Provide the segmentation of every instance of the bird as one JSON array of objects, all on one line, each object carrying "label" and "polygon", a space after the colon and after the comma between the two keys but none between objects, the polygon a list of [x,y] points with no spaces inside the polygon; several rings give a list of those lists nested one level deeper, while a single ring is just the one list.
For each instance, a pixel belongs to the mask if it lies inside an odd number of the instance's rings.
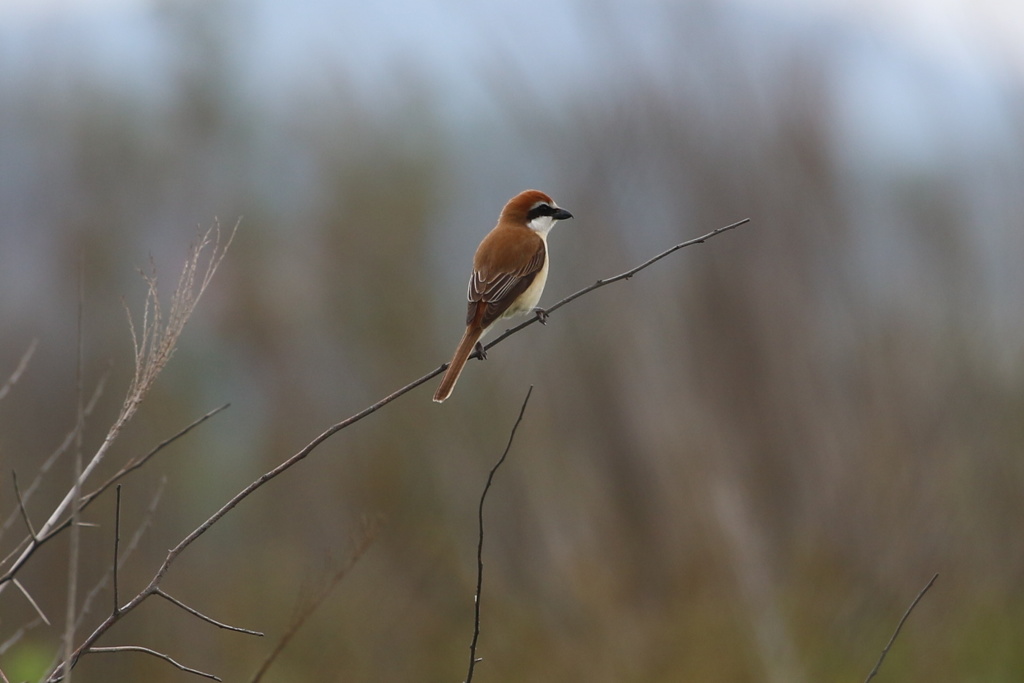
[{"label": "bird", "polygon": [[525,190],[506,202],[496,225],[482,241],[475,252],[467,296],[468,300],[465,332],[433,397],[434,402],[441,403],[450,396],[459,377],[474,348],[478,348],[483,358],[483,348],[479,341],[493,325],[503,318],[535,312],[543,323],[544,312],[536,307],[543,291],[549,271],[547,235],[557,222],[574,217],[570,212],[558,206],[550,196],[538,190]]}]

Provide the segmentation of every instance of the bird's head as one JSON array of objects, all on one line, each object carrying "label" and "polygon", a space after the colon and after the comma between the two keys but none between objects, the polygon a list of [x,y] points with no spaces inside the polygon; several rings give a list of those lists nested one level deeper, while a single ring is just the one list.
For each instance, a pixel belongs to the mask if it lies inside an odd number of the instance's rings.
[{"label": "bird's head", "polygon": [[518,223],[527,227],[543,235],[547,233],[554,225],[558,221],[572,218],[572,214],[568,211],[559,207],[547,194],[537,190],[527,190],[513,197],[505,206],[501,215],[501,220]]}]

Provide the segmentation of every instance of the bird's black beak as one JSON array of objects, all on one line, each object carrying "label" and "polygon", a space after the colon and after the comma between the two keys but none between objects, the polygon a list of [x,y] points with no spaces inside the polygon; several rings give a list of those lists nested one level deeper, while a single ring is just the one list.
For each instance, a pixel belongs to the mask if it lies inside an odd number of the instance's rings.
[{"label": "bird's black beak", "polygon": [[556,220],[563,220],[573,218],[573,216],[570,212],[566,210],[561,208],[557,208],[551,215]]}]

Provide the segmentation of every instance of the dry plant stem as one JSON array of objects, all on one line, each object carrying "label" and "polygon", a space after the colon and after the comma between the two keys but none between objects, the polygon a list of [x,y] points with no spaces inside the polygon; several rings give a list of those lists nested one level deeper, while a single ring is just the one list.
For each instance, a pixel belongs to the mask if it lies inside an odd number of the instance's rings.
[{"label": "dry plant stem", "polygon": [[532,393],[533,386],[531,385],[523,402],[516,421],[513,426],[506,446],[504,451],[489,473],[479,501],[478,510],[477,574],[476,588],[474,596],[474,631],[470,646],[470,656],[467,675],[464,683],[471,683],[476,665],[480,660],[476,655],[480,631],[482,578],[483,580],[484,503],[497,471],[504,462],[510,450],[517,430],[523,418],[527,404]]},{"label": "dry plant stem", "polygon": [[84,257],[81,251],[79,257],[77,323],[76,394],[76,413],[74,465],[74,475],[71,493],[71,529],[69,537],[69,548],[64,643],[64,680],[71,682],[70,655],[74,648],[78,579],[78,569],[81,533],[81,508],[80,504],[83,468],[83,438],[84,426],[83,369],[84,261]]},{"label": "dry plant stem", "polygon": [[[71,658],[71,667],[116,621],[133,610],[150,596],[158,591],[161,582],[178,556],[237,505],[258,489],[304,459],[321,444],[335,434],[377,411],[398,398],[443,372],[447,367],[447,362],[431,372],[395,391],[359,412],[328,428],[297,452],[274,468],[268,471],[237,493],[207,519],[172,548],[148,585],[126,604],[97,627],[74,652]],[[747,223],[750,219],[745,219],[676,245],[632,269],[617,276],[599,281],[569,296],[547,309],[549,313],[590,292],[607,284],[628,278],[674,252],[685,247],[701,243],[721,233]],[[536,316],[520,325],[507,331],[487,346],[489,349],[537,320]],[[59,680],[59,673],[53,672],[48,681]]]},{"label": "dry plant stem", "polygon": [[[135,373],[119,414],[99,447],[85,466],[72,487],[39,530],[39,535],[45,537],[69,511],[82,484],[103,461],[111,446],[134,415],[158,376],[170,359],[182,330],[216,271],[233,240],[238,224],[222,245],[219,224],[215,223],[190,249],[176,289],[171,299],[170,311],[165,322],[160,306],[155,275],[142,273],[148,288],[143,310],[141,331],[137,331],[130,313],[128,319],[135,354]],[[38,544],[31,542],[14,564],[20,566]],[[0,593],[6,585],[0,581]]]},{"label": "dry plant stem", "polygon": [[[143,456],[134,458],[124,465],[121,470],[96,489],[87,494],[81,496],[79,509],[84,510],[101,494],[128,474],[143,465],[162,450],[190,432],[190,431],[229,406],[225,404],[200,417],[170,437],[164,440]],[[14,552],[0,563],[4,564],[16,553],[21,551],[26,545],[30,545],[29,552],[23,552],[13,566],[0,577],[0,584],[10,581],[31,555],[36,550],[72,524],[70,517],[62,523],[54,527],[44,536],[36,533],[32,539],[28,539],[16,548]]]},{"label": "dry plant stem", "polygon": [[273,649],[253,676],[249,683],[259,683],[263,676],[314,612],[318,609],[371,545],[376,536],[378,524],[374,521],[364,523],[360,536],[356,539],[354,547],[348,561],[341,566],[313,599],[304,605]]},{"label": "dry plant stem", "polygon": [[38,339],[33,339],[28,348],[24,353],[14,371],[0,388],[0,401],[4,398],[13,386],[20,378],[26,369],[38,345]]},{"label": "dry plant stem", "polygon": [[[23,493],[23,501],[27,503],[53,465],[73,444],[77,435],[77,429],[73,429],[65,435],[64,440],[46,459],[32,482]],[[85,408],[85,418],[89,417],[102,394],[111,369],[109,367],[101,376],[93,393]],[[0,538],[12,524],[19,512],[13,511],[0,529]],[[0,565],[5,564],[11,557],[7,557],[0,561]],[[11,555],[16,554],[20,549],[20,545]]]},{"label": "dry plant stem", "polygon": [[113,647],[102,647],[89,649],[89,653],[108,653],[139,652],[151,655],[166,661],[182,671],[200,676],[209,679],[217,681],[223,680],[216,676],[184,665],[178,662],[166,654],[141,646],[115,646]]},{"label": "dry plant stem", "polygon": [[874,667],[865,679],[865,683],[868,683],[878,672],[885,658],[900,632],[904,624],[915,607],[925,594],[932,586],[938,577],[937,572],[920,592],[912,602],[899,621],[895,630],[882,652]]}]

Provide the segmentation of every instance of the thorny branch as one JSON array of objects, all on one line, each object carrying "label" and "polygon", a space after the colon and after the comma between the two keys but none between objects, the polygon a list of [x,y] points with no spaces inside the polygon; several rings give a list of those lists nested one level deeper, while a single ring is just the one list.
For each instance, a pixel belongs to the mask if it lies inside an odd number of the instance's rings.
[{"label": "thorny branch", "polygon": [[[118,648],[94,648],[95,642],[118,621],[154,594],[165,595],[160,588],[161,582],[178,556],[229,512],[255,491],[305,458],[322,443],[335,434],[368,416],[444,371],[448,364],[443,364],[431,372],[397,390],[357,413],[331,426],[294,454],[238,492],[207,519],[170,550],[148,585],[133,598],[106,618],[76,649],[69,659],[72,668],[85,653],[118,651]],[[717,235],[747,223],[750,219],[745,219],[678,244],[624,273],[599,281],[568,296],[547,309],[548,314],[598,288],[628,278],[682,248],[701,243]],[[147,373],[138,371],[139,364],[146,368],[146,361],[139,360],[162,352],[154,349],[162,346],[145,334],[137,338],[133,329],[136,351],[137,377],[126,401],[125,410],[134,412],[138,402],[133,397],[147,389],[152,380]],[[540,319],[539,315],[508,330],[486,346],[487,350]],[[147,304],[144,314],[143,329],[147,330],[153,325],[148,318],[151,314],[159,320],[159,309],[152,310]],[[63,663],[46,679],[51,682],[60,680]],[[147,651],[182,667],[167,656],[153,651]],[[217,264],[223,256],[223,249],[215,253]],[[212,275],[210,271],[200,287],[205,287]],[[215,676],[192,670],[184,669],[211,678]],[[151,293],[155,292],[155,280],[150,285]],[[232,627],[228,628],[249,633],[256,633]],[[45,535],[52,525],[39,532]],[[177,319],[173,306],[171,319]],[[132,648],[141,651],[145,648]]]}]

